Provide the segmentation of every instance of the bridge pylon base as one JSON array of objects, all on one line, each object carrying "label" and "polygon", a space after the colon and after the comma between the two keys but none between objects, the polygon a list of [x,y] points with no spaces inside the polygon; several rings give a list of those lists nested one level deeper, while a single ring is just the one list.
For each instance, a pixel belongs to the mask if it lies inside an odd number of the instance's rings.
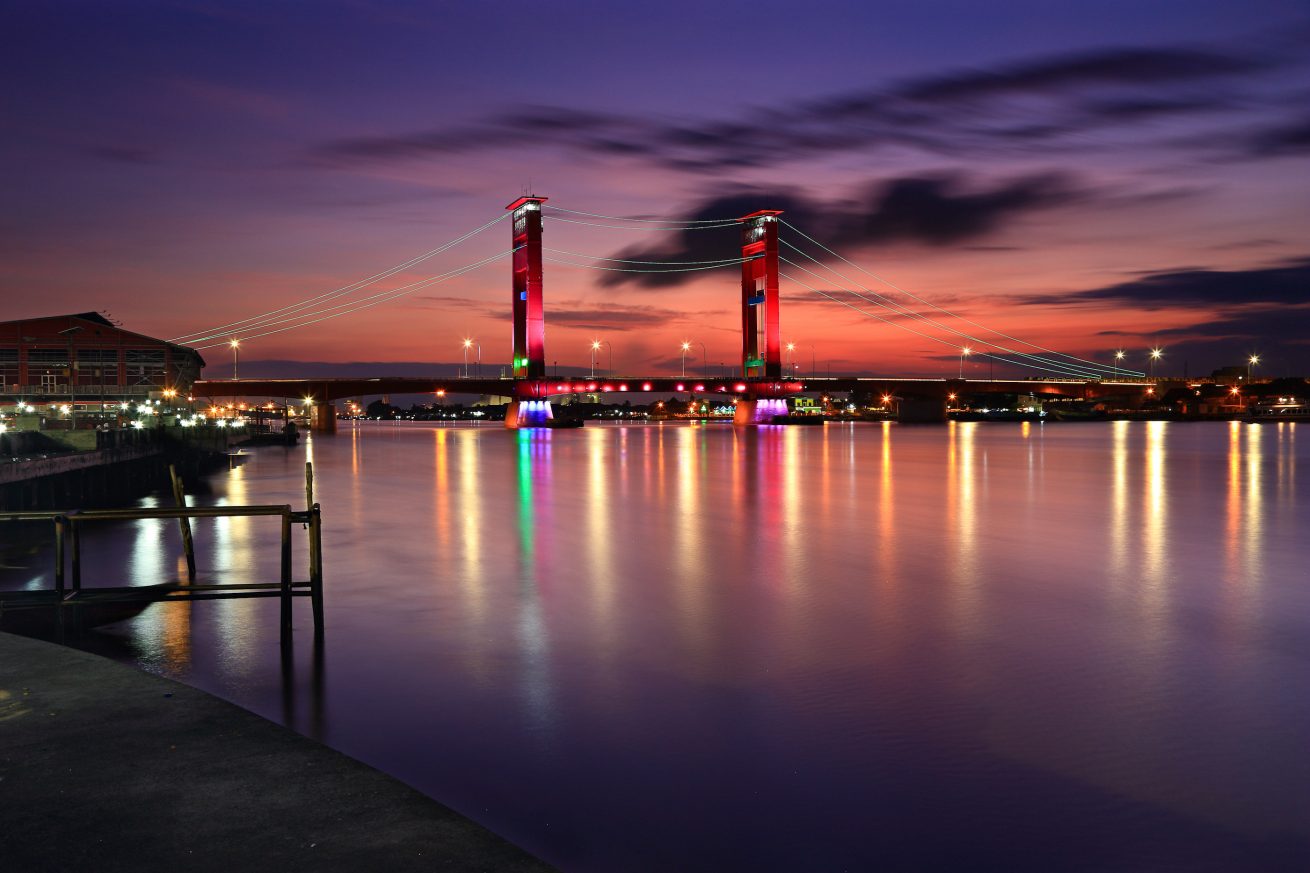
[{"label": "bridge pylon base", "polygon": [[337,429],[336,410],[334,404],[327,402],[313,403],[311,408],[310,423],[311,431],[319,433],[335,433]]},{"label": "bridge pylon base", "polygon": [[762,398],[758,399],[743,399],[738,402],[734,416],[734,426],[747,427],[773,424],[776,416],[787,415],[789,411],[786,400],[782,398]]},{"label": "bridge pylon base", "polygon": [[943,423],[947,421],[947,404],[945,400],[910,398],[901,398],[897,404],[896,413],[897,420],[902,423]]},{"label": "bridge pylon base", "polygon": [[554,419],[553,410],[549,400],[514,400],[507,405],[504,424],[506,428],[511,429],[546,426]]}]

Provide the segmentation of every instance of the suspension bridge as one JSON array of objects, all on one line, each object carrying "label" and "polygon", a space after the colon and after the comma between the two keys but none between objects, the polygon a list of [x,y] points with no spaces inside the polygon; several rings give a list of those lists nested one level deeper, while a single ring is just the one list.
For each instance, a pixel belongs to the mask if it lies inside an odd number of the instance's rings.
[{"label": "suspension bridge", "polygon": [[[859,392],[897,397],[902,420],[944,420],[948,402],[960,395],[992,392],[1085,399],[1117,398],[1127,403],[1152,390],[1143,373],[1052,350],[967,319],[872,273],[786,221],[778,210],[760,210],[741,217],[685,221],[610,216],[555,207],[544,197],[528,195],[515,199],[501,216],[430,251],[363,280],[266,313],[169,340],[204,350],[302,328],[378,306],[509,257],[511,278],[512,367],[501,378],[434,377],[264,379],[201,380],[195,384],[194,395],[209,398],[299,398],[311,406],[313,427],[323,432],[336,429],[335,401],[353,397],[390,394],[485,395],[510,398],[504,423],[510,428],[548,426],[554,417],[550,398],[578,394],[658,394],[727,395],[737,399],[735,423],[745,426],[767,423],[787,411],[786,398],[803,393]],[[646,375],[557,378],[546,373],[545,262],[628,273],[688,272],[740,267],[741,351],[739,371],[731,377]],[[909,332],[961,355],[989,359],[1035,374],[1025,378],[977,379],[939,379],[871,376],[799,377],[783,360],[780,287],[782,279],[885,325]],[[543,246],[543,225],[546,214],[554,221],[598,227],[684,233],[740,228],[740,251],[720,259],[664,261],[594,257]],[[393,289],[371,291],[377,284],[449,250],[509,219],[511,249]],[[849,274],[857,274],[886,289],[878,292]]]}]

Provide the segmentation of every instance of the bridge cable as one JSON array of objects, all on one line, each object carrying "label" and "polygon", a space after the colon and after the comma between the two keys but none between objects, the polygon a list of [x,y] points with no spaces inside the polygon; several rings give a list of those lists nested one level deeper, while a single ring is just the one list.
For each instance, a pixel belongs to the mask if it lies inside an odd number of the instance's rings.
[{"label": "bridge cable", "polygon": [[543,247],[544,251],[592,260],[653,265],[689,265],[706,264],[719,265],[731,263],[741,263],[747,260],[758,259],[759,255],[748,258],[723,258],[712,260],[660,261],[653,261],[597,256],[551,248]]},{"label": "bridge cable", "polygon": [[741,259],[708,266],[700,266],[664,269],[649,269],[613,267],[591,264],[579,264],[560,259],[544,256],[542,260],[562,265],[580,268],[615,272],[653,274],[686,272],[712,270],[741,263]]},{"label": "bridge cable", "polygon": [[303,301],[266,312],[262,314],[204,330],[186,334],[169,340],[169,342],[202,342],[222,336],[234,329],[248,330],[262,327],[272,317],[309,308],[315,304],[344,296],[376,282],[394,275],[416,264],[442,253],[506,219],[511,214],[507,213],[434,249],[370,277]]},{"label": "bridge cable", "polygon": [[1088,365],[1109,371],[1140,376],[1145,374],[1123,368],[1092,361],[1044,347],[1010,335],[956,314],[895,284],[868,270],[826,246],[783,218],[780,222],[813,244],[879,282],[903,294],[945,314],[1015,342],[1021,343],[1041,351],[1067,358]]},{"label": "bridge cable", "polygon": [[[917,319],[933,327],[962,337],[979,344],[992,347],[1004,353],[1031,359],[1068,373],[1092,379],[1100,378],[1100,373],[1078,365],[1008,348],[993,341],[985,340],[946,325],[856,283],[852,283],[877,299],[871,299],[848,287],[839,285],[839,289],[868,302],[890,309],[899,315]],[[840,278],[850,282],[849,278],[821,262],[784,240],[779,240]],[[803,270],[821,280],[827,281],[824,277],[801,265],[780,256],[781,261]],[[1020,366],[1037,366],[1020,361]]]},{"label": "bridge cable", "polygon": [[[272,325],[295,321],[300,323],[259,333],[237,336],[238,341],[245,341],[300,328],[370,308],[407,295],[417,290],[460,276],[513,253],[524,247],[520,247],[496,254],[446,273],[434,276],[392,289],[315,312],[291,316],[263,325],[267,327]],[[200,350],[225,346],[229,341],[224,341],[194,347]],[[345,310],[331,314],[324,314],[334,309]]]},{"label": "bridge cable", "polygon": [[[962,352],[964,346],[952,342],[923,332],[892,319],[850,303],[825,291],[816,288],[793,276],[781,272],[783,277],[831,301],[851,309],[868,317],[874,318],[890,325]],[[1001,356],[985,352],[976,352],[977,355],[1010,364],[1016,363]],[[1037,365],[1027,365],[1035,369],[1047,370],[1063,376],[1078,375]]]},{"label": "bridge cable", "polygon": [[722,226],[740,225],[740,219],[710,219],[706,220],[684,219],[661,219],[614,216],[569,209],[546,203],[542,208],[571,214],[616,221],[668,224],[695,225],[712,224]]},{"label": "bridge cable", "polygon": [[643,226],[604,224],[555,216],[551,216],[550,222],[560,222],[608,229],[640,231],[644,232],[659,231],[688,231],[711,230],[732,227],[739,227],[740,223],[735,221],[718,225],[674,225],[654,227],[650,226]]}]

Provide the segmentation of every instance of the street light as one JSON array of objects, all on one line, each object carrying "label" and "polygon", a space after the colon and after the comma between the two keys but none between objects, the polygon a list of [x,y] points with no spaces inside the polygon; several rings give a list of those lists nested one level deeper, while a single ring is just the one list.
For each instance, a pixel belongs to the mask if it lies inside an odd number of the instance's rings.
[{"label": "street light", "polygon": [[964,346],[961,351],[959,369],[959,378],[963,379],[963,364],[964,358],[970,356],[972,353],[972,349],[968,346]]},{"label": "street light", "polygon": [[1115,352],[1114,378],[1117,380],[1118,376],[1118,370],[1121,363],[1125,356],[1125,352],[1121,349]]},{"label": "street light", "polygon": [[470,338],[464,338],[462,343],[463,345],[463,366],[464,372],[463,377],[468,379],[469,375],[468,354],[473,345],[473,340]]},{"label": "street light", "polygon": [[786,344],[786,350],[788,353],[790,373],[791,377],[795,379],[796,371],[795,355],[796,345],[793,341]]},{"label": "street light", "polygon": [[685,379],[685,359],[687,352],[691,349],[691,345],[690,341],[686,341],[684,340],[681,345],[681,364],[680,377]]},{"label": "street light", "polygon": [[234,381],[238,379],[239,352],[240,341],[234,338],[229,341],[229,344],[233,351],[234,356],[233,375],[233,379]]},{"label": "street light", "polygon": [[602,344],[600,340],[593,340],[590,345],[590,378],[595,378],[595,373],[598,354]]},{"label": "street light", "polygon": [[1162,349],[1156,347],[1151,350],[1150,355],[1151,372],[1150,373],[1152,381],[1155,381],[1156,375],[1156,363],[1163,355]]},{"label": "street light", "polygon": [[1248,383],[1254,382],[1256,365],[1260,362],[1260,357],[1256,354],[1252,354],[1248,360],[1249,366],[1248,379]]}]

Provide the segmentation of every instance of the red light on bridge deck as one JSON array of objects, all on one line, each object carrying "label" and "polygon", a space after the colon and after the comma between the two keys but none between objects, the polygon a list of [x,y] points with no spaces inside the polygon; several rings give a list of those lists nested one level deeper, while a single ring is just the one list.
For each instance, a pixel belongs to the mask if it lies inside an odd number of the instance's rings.
[{"label": "red light on bridge deck", "polygon": [[651,391],[652,387],[651,383],[645,382],[642,386],[642,391]]},{"label": "red light on bridge deck", "polygon": [[568,386],[562,384],[558,386],[558,391],[563,392],[567,391]]},{"label": "red light on bridge deck", "polygon": [[619,390],[624,392],[628,391],[628,385],[625,383],[619,385]]},{"label": "red light on bridge deck", "polygon": [[735,390],[739,392],[744,392],[747,387],[744,383],[739,383],[735,385]]},{"label": "red light on bridge deck", "polygon": [[676,390],[680,392],[685,390],[685,388],[684,384],[680,383],[679,382],[676,386]]},{"label": "red light on bridge deck", "polygon": [[592,382],[593,383],[588,383],[587,388],[588,391],[595,391],[597,386],[596,387],[596,383]]},{"label": "red light on bridge deck", "polygon": [[705,389],[703,384],[696,384],[693,389],[698,392],[703,392]]},{"label": "red light on bridge deck", "polygon": [[605,392],[611,392],[614,390],[612,385],[606,385],[601,389]]}]

